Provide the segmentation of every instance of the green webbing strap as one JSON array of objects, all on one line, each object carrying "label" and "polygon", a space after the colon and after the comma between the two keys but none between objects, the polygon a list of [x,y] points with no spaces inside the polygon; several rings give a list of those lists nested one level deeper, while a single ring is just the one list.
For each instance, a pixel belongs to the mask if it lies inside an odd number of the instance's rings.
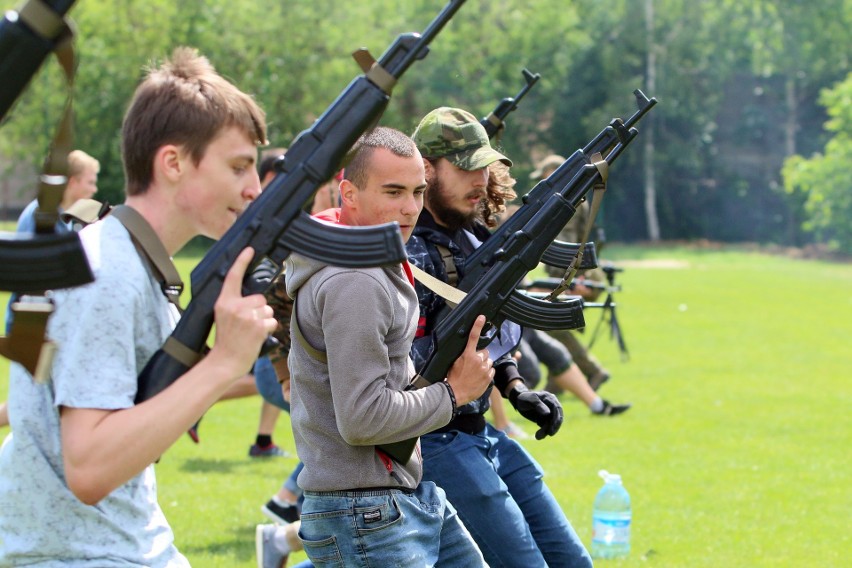
[{"label": "green webbing strap", "polygon": [[[58,217],[58,212],[67,182],[67,157],[73,147],[73,91],[76,57],[73,47],[73,31],[63,18],[57,15],[50,7],[40,0],[30,0],[17,11],[19,19],[41,37],[56,44],[54,50],[66,77],[68,95],[64,111],[40,175],[38,206],[34,214],[35,233],[45,235],[54,233]],[[14,317],[9,335],[0,339],[0,355],[23,365],[38,382],[44,381],[48,377],[57,345],[46,339],[46,328],[48,319],[53,310],[53,302],[45,296],[25,296],[11,306]]]},{"label": "green webbing strap", "polygon": [[0,337],[0,352],[3,356],[24,366],[36,382],[43,382],[48,378],[56,348],[56,344],[46,339],[45,334],[48,319],[54,309],[53,302],[44,297],[23,296],[20,301],[13,303],[11,307],[14,315],[11,331],[7,337]]},{"label": "green webbing strap", "polygon": [[[161,289],[168,300],[182,313],[179,298],[184,286],[179,274],[164,246],[148,222],[136,210],[124,205],[120,205],[113,208],[110,214],[119,220],[128,231],[140,257],[147,263],[160,284]],[[192,367],[204,357],[206,351],[199,353],[182,344],[170,335],[163,346],[163,351],[187,367]]]},{"label": "green webbing strap", "polygon": [[291,329],[297,340],[304,350],[312,357],[318,361],[327,364],[328,360],[326,352],[318,349],[311,345],[304,336],[300,328],[298,321],[297,299],[294,298],[293,310],[291,320]]},{"label": "green webbing strap", "polygon": [[448,248],[441,245],[436,245],[436,248],[440,253],[444,266],[447,277],[447,282],[449,285],[454,287],[458,281],[458,273],[452,252]]},{"label": "green webbing strap", "polygon": [[37,234],[53,233],[58,217],[58,208],[62,200],[67,181],[67,157],[73,147],[73,95],[76,55],[73,46],[73,32],[70,26],[49,7],[40,0],[29,0],[19,11],[19,18],[38,34],[48,40],[56,42],[55,54],[65,74],[68,91],[68,95],[62,118],[55,134],[41,173],[38,197],[38,207],[34,216]]},{"label": "green webbing strap", "polygon": [[398,80],[378,64],[378,63],[366,49],[359,49],[351,54],[361,68],[367,78],[387,94],[390,95]]},{"label": "green webbing strap", "polygon": [[582,261],[583,253],[584,248],[589,236],[601,203],[603,195],[606,189],[606,184],[608,177],[608,162],[602,157],[600,153],[596,153],[591,156],[591,161],[598,171],[600,175],[600,180],[594,184],[589,218],[583,230],[583,236],[576,255],[567,269],[560,283],[545,299],[552,302],[556,300],[560,294],[569,288],[578,269]]},{"label": "green webbing strap", "polygon": [[167,299],[180,310],[179,298],[184,286],[179,274],[164,246],[148,222],[136,210],[124,205],[118,205],[111,210],[111,215],[118,219],[128,231],[135,246],[141,257],[148,263],[160,284],[161,288]]}]

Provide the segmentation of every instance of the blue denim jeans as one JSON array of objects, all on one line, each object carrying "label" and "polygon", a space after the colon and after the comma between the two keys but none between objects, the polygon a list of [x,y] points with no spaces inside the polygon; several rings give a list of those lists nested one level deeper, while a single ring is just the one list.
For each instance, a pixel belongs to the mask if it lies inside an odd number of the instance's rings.
[{"label": "blue denim jeans", "polygon": [[314,492],[306,491],[302,510],[299,536],[311,561],[317,568],[334,567],[382,568],[397,566],[402,568],[423,567],[471,568],[486,565],[472,538],[459,519],[454,508],[447,502],[443,491],[430,482],[424,482],[412,493],[396,490]]},{"label": "blue denim jeans", "polygon": [[424,467],[424,480],[432,481],[445,490],[448,500],[457,509],[459,517],[470,532],[491,567],[527,567],[572,568],[593,566],[590,556],[544,481],[542,468],[519,444],[488,424],[483,431],[475,435],[456,431],[429,434],[420,438]]},{"label": "blue denim jeans", "polygon": [[284,398],[283,391],[269,357],[263,356],[256,361],[253,370],[256,386],[259,393],[265,401],[289,413],[290,405]]}]

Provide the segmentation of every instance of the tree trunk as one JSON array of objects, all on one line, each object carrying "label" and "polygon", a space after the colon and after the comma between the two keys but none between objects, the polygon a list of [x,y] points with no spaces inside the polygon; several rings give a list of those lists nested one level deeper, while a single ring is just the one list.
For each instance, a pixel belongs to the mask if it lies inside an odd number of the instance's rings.
[{"label": "tree trunk", "polygon": [[[654,120],[647,120],[644,135],[644,159],[643,170],[646,220],[649,240],[653,242],[660,240],[660,231],[656,203],[656,174],[654,164]],[[647,50],[646,73],[648,96],[654,96],[656,89],[656,59],[657,49],[654,36],[654,7],[653,0],[645,0],[645,15]]]}]

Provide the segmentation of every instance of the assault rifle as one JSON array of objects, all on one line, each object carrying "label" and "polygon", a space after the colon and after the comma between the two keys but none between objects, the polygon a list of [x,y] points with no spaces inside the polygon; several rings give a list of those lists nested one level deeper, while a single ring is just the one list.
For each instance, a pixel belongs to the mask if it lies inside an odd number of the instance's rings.
[{"label": "assault rifle", "polygon": [[[484,127],[489,137],[493,141],[505,128],[505,120],[509,113],[517,109],[517,105],[539,79],[541,74],[533,74],[525,67],[522,72],[527,84],[513,97],[507,97],[501,100],[495,108],[489,115],[480,120],[480,124]],[[594,243],[590,242],[585,244],[580,269],[591,269],[597,266],[596,248]],[[571,243],[565,243],[557,241],[555,245],[561,252],[561,256],[568,259],[573,258],[579,249],[579,244]],[[495,237],[504,239],[506,229],[496,231]]]},{"label": "assault rifle", "polygon": [[[37,215],[45,218],[44,222],[37,222],[37,233],[32,235],[0,233],[0,265],[4,267],[0,277],[0,290],[32,293],[75,286],[91,282],[93,277],[77,234],[56,234],[53,230],[58,212],[54,206],[52,210],[38,211]],[[61,45],[69,45],[72,35],[64,17],[73,5],[74,0],[28,0],[19,9],[6,12],[0,24],[0,121],[4,120],[8,112],[49,55]],[[54,199],[58,206],[65,183],[63,176],[47,166],[42,179],[43,187],[51,188],[53,194],[40,196],[40,206]],[[73,74],[73,52],[64,49],[63,55],[66,74]],[[70,144],[66,135],[61,142]],[[57,155],[57,161],[66,159]],[[70,118],[67,114],[64,123]]]},{"label": "assault rifle", "polygon": [[[396,223],[360,228],[345,227],[323,222],[309,216],[303,209],[318,188],[339,169],[347,153],[362,133],[375,126],[388,104],[393,86],[413,62],[426,56],[429,44],[465,1],[451,0],[422,34],[413,33],[401,34],[376,62],[366,50],[355,51],[354,57],[365,73],[352,81],[311,127],[302,132],[289,147],[279,172],[262,193],[237,220],[233,227],[211,248],[191,275],[192,299],[172,334],[163,347],[153,356],[140,375],[136,403],[147,400],[166,388],[187,371],[200,357],[213,323],[213,306],[219,295],[224,277],[240,252],[249,245],[255,252],[253,267],[263,261],[270,261],[280,267],[291,251],[338,266],[360,267],[403,262],[406,257],[405,249]],[[244,294],[262,292],[267,285],[254,281],[250,274],[243,283]]]},{"label": "assault rifle", "polygon": [[[573,289],[575,283],[580,283],[584,286],[606,292],[605,302],[583,302],[583,309],[602,308],[602,314],[593,331],[587,345],[588,349],[592,348],[597,338],[603,323],[606,321],[610,330],[610,337],[615,340],[621,353],[621,357],[623,361],[629,360],[629,352],[616,313],[617,304],[614,300],[614,293],[621,291],[621,286],[615,284],[615,275],[625,269],[606,262],[601,267],[607,278],[607,283],[585,280],[580,281],[574,280],[568,289]],[[528,295],[537,298],[549,297],[547,293],[531,292],[528,289],[546,289],[552,291],[561,286],[561,278],[545,278],[536,280],[524,287]],[[564,301],[576,297],[569,295],[558,295],[555,301]]]},{"label": "assault rifle", "polygon": [[92,282],[93,276],[77,233],[58,234],[55,230],[59,207],[67,182],[67,155],[73,144],[72,89],[76,58],[72,44],[73,34],[64,17],[73,4],[73,0],[28,0],[17,10],[6,11],[0,26],[0,123],[50,53],[55,51],[68,83],[68,99],[40,176],[38,207],[35,213],[36,232],[30,235],[0,233],[0,289],[20,293],[27,293],[11,305],[14,318],[8,337],[0,337],[0,354],[23,365],[38,380],[46,375],[52,359],[53,344],[45,341],[45,329],[54,305],[44,293],[48,290],[72,287]]},{"label": "assault rifle", "polygon": [[526,83],[514,97],[506,97],[501,100],[492,112],[480,120],[480,124],[484,127],[489,138],[493,139],[504,130],[506,117],[513,111],[517,109],[517,106],[520,101],[540,78],[540,74],[536,73],[534,74],[525,68],[522,71]]},{"label": "assault rifle", "polygon": [[[525,222],[502,240],[500,248],[482,261],[483,270],[479,270],[468,260],[467,266],[472,269],[459,283],[467,281],[466,295],[453,310],[447,309],[432,332],[433,350],[408,388],[421,388],[444,380],[449,369],[466,347],[468,333],[479,314],[484,315],[492,329],[498,329],[505,319],[544,330],[575,328],[584,326],[581,299],[564,302],[546,302],[523,294],[516,289],[528,272],[537,267],[545,251],[571,217],[592,187],[601,181],[603,174],[638,134],[635,128],[627,129],[619,118],[610,123],[619,126],[616,142],[605,157],[587,156],[583,149],[571,156],[576,160],[575,173],[566,180],[564,166],[559,176],[556,172],[545,180],[551,190],[531,214],[522,216]],[[380,446],[382,450],[402,463],[407,463],[417,439],[412,439]],[[566,321],[566,311],[560,308],[570,308],[574,321]],[[480,340],[480,349],[492,339],[487,337]],[[492,241],[493,236],[478,248],[477,253]],[[473,282],[470,274],[475,272],[477,276]],[[642,95],[647,104],[654,104]]]}]

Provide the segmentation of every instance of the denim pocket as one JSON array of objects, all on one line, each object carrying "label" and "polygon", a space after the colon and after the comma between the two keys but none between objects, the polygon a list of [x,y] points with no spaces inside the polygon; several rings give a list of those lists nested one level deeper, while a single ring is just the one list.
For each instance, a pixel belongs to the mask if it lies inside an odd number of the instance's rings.
[{"label": "denim pocket", "polygon": [[300,530],[298,536],[303,545],[305,551],[312,563],[318,568],[343,568],[344,566],[342,555],[337,545],[336,537],[332,536],[321,540],[316,541],[306,540]]},{"label": "denim pocket", "polygon": [[437,456],[449,450],[461,433],[456,430],[449,430],[451,431],[436,433],[430,433],[420,438],[421,446],[421,452],[423,460],[426,461],[431,457]]},{"label": "denim pocket", "polygon": [[373,498],[356,502],[355,513],[355,526],[359,535],[367,535],[392,527],[401,523],[404,517],[400,507],[396,501],[397,496],[394,494],[390,494],[380,500]]}]

